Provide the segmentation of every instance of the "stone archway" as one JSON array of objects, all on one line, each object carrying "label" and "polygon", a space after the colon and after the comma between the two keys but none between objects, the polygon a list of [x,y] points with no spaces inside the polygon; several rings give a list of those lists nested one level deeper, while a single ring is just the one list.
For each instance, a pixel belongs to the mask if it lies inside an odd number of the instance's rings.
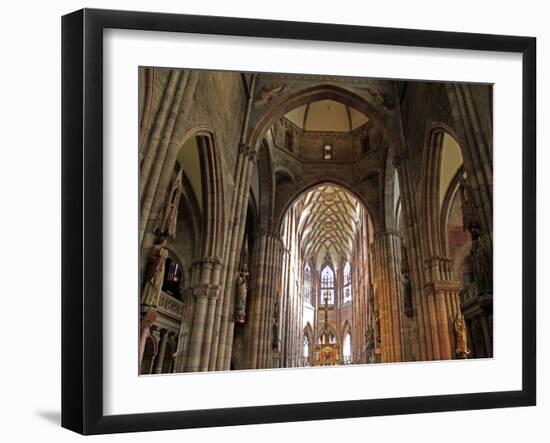
[{"label": "stone archway", "polygon": [[352,91],[329,83],[321,85],[306,87],[288,93],[284,92],[277,96],[266,105],[254,110],[249,121],[249,132],[247,138],[247,144],[252,150],[257,151],[259,145],[267,130],[286,113],[302,105],[315,101],[328,99],[343,103],[367,115],[385,134],[392,145],[396,147],[401,145],[399,125],[392,112],[386,110],[380,103],[375,104],[375,99],[369,94],[360,95],[357,91]]}]

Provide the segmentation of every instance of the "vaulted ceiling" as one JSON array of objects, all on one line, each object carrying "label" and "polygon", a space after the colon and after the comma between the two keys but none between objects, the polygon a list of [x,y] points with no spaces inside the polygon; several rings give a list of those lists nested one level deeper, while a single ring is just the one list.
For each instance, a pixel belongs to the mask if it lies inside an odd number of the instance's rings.
[{"label": "vaulted ceiling", "polygon": [[330,184],[319,186],[309,191],[299,198],[295,204],[300,215],[298,227],[298,234],[301,238],[301,243],[306,260],[311,260],[317,269],[328,257],[332,262],[337,268],[341,263],[342,257],[347,260],[351,260],[353,244],[359,218],[360,204],[352,194],[340,187]]},{"label": "vaulted ceiling", "polygon": [[367,123],[370,120],[364,114],[342,103],[328,99],[311,102],[297,108],[286,114],[285,118],[297,126],[306,131],[346,132],[350,132]]}]

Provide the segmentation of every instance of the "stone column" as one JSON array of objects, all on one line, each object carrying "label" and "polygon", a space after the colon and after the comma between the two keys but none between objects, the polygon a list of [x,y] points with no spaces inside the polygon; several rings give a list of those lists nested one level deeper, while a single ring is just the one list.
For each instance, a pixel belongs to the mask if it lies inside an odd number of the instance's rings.
[{"label": "stone column", "polygon": [[140,333],[140,337],[139,358],[139,367],[141,367],[141,365],[145,348],[146,342],[150,335],[150,327],[146,327],[141,329]]},{"label": "stone column", "polygon": [[471,85],[454,84],[449,83],[447,87],[452,114],[462,131],[463,139],[459,141],[464,161],[464,165],[467,175],[467,180],[472,192],[476,207],[480,214],[479,220],[483,231],[490,234],[492,244],[493,195],[492,138],[483,127],[479,117],[480,113],[476,107],[472,98]]},{"label": "stone column", "polygon": [[[180,111],[183,103],[187,104],[186,109],[188,113],[198,79],[198,74],[187,71],[176,70],[171,73],[167,93],[164,99],[147,147],[145,151],[145,155],[140,168],[140,197],[141,205],[139,231],[141,244],[144,238],[145,230],[148,225],[154,202],[156,207],[160,207],[168,186],[171,174],[166,174],[162,177],[162,171],[173,171],[179,145],[173,145],[172,135],[178,119],[186,119],[186,112],[182,113]],[[170,87],[176,87],[175,92]]]},{"label": "stone column", "polygon": [[431,333],[432,353],[434,360],[443,360],[456,358],[455,349],[454,321],[458,313],[460,313],[460,304],[459,291],[461,286],[460,282],[452,281],[451,264],[450,259],[443,257],[432,257],[425,262],[426,281],[427,282],[424,288],[422,301],[427,312],[429,312],[428,322]]},{"label": "stone column", "polygon": [[227,264],[225,291],[220,321],[220,328],[218,349],[218,353],[216,361],[216,370],[228,370],[230,366],[231,351],[232,345],[234,325],[232,315],[234,308],[235,285],[238,274],[238,266],[243,243],[247,208],[252,172],[252,164],[256,159],[256,155],[247,146],[241,146],[239,158],[242,162],[242,177],[240,177],[240,184],[236,192],[235,210],[232,218],[234,220]]},{"label": "stone column", "polygon": [[262,340],[260,352],[262,368],[268,368],[272,366],[273,362],[272,356],[273,344],[273,333],[275,306],[278,288],[281,280],[281,244],[278,234],[272,233],[269,237],[270,241],[269,244],[267,268],[267,273],[265,301],[262,318],[262,325],[261,334]]},{"label": "stone column", "polygon": [[252,264],[249,295],[250,299],[249,306],[250,311],[247,316],[247,323],[245,332],[246,354],[246,362],[247,368],[253,369],[257,368],[260,319],[261,307],[261,302],[263,293],[262,282],[262,277],[265,267],[265,258],[267,237],[264,231],[256,236],[254,252],[252,256]]},{"label": "stone column", "polygon": [[209,363],[210,359],[211,349],[213,338],[213,332],[215,313],[216,306],[218,298],[218,291],[216,287],[216,290],[210,291],[208,299],[207,313],[206,318],[205,329],[204,342],[201,360],[201,366],[200,370],[204,372],[209,370]]},{"label": "stone column", "polygon": [[187,371],[206,371],[208,368],[212,335],[214,311],[219,290],[218,282],[221,263],[219,259],[210,257],[206,257],[195,262],[194,266],[192,295],[195,301],[193,314],[191,318],[191,335],[187,360]]},{"label": "stone column", "polygon": [[380,314],[380,324],[381,342],[382,362],[395,362],[402,361],[403,336],[401,328],[402,305],[401,300],[402,292],[400,274],[400,234],[393,230],[376,232],[372,248],[373,256],[373,284],[377,295]]},{"label": "stone column", "polygon": [[213,341],[211,349],[209,365],[209,370],[218,370],[229,369],[234,325],[231,312],[233,304],[234,286],[236,279],[236,270],[243,242],[248,197],[252,173],[252,164],[256,158],[255,146],[247,146],[248,124],[253,103],[257,76],[253,74],[251,78],[250,87],[248,91],[248,99],[242,124],[241,135],[238,150],[237,164],[234,176],[234,196],[232,200],[226,242],[229,247],[224,248],[223,262],[227,265],[220,278],[220,283],[223,292],[217,304],[214,320],[213,333]]},{"label": "stone column", "polygon": [[195,307],[194,311],[189,351],[187,362],[187,372],[196,372],[200,370],[204,338],[206,329],[206,319],[210,286],[207,284],[202,284],[193,288],[193,295],[195,299]]},{"label": "stone column", "polygon": [[203,347],[201,353],[200,371],[208,371],[209,367],[214,330],[215,313],[219,297],[220,289],[219,283],[221,268],[221,261],[216,258],[208,258],[203,260],[203,268],[206,273],[204,282],[208,282],[209,286],[207,292],[207,298],[208,296],[205,318],[205,330],[203,338]]},{"label": "stone column", "polygon": [[139,355],[139,365],[141,366],[144,351],[147,339],[150,335],[150,328],[158,316],[156,309],[148,307],[142,307],[142,319],[140,325],[140,332]]},{"label": "stone column", "polygon": [[[288,351],[288,338],[289,334],[288,329],[289,322],[288,319],[289,311],[288,288],[288,274],[289,250],[283,248],[282,255],[282,275],[280,285],[281,283],[281,316],[282,320],[280,327],[282,332],[281,335],[282,340],[280,352],[281,356],[281,367],[287,367],[288,365],[287,355]],[[315,292],[312,287],[312,297],[315,297]]]},{"label": "stone column", "polygon": [[213,334],[209,362],[209,370],[221,370],[222,365],[218,366],[218,356],[222,347],[221,343],[225,343],[225,336],[222,338],[225,333],[225,324],[222,325],[222,316],[226,309],[229,309],[228,305],[230,301],[231,293],[234,289],[233,285],[235,276],[235,243],[241,218],[236,215],[242,213],[242,207],[238,204],[242,200],[241,196],[245,185],[244,180],[248,163],[246,160],[249,152],[245,147],[240,147],[234,177],[234,192],[229,215],[228,220],[229,225],[225,237],[227,246],[224,249],[223,263],[226,265],[221,271],[220,280],[221,293],[216,305],[213,323]]},{"label": "stone column", "polygon": [[433,359],[431,333],[429,323],[429,313],[421,290],[425,285],[425,281],[423,257],[425,256],[422,239],[422,224],[419,215],[417,191],[409,170],[409,158],[405,151],[394,157],[394,165],[398,173],[404,223],[405,227],[403,231],[404,240],[407,247],[412,287],[413,315],[414,324],[413,337],[413,353],[416,359],[423,361]]},{"label": "stone column", "polygon": [[[189,74],[188,70],[182,80],[182,70],[170,70],[162,98],[149,135],[148,140],[144,140],[146,128],[141,127],[140,136],[140,192],[143,192],[151,170],[168,116],[170,108],[174,103],[175,93],[179,82],[183,80],[187,81]],[[153,74],[155,69],[151,69]]]},{"label": "stone column", "polygon": [[259,353],[259,368],[265,368],[267,363],[266,360],[267,360],[270,349],[269,337],[271,333],[272,303],[274,296],[274,292],[275,288],[273,284],[273,278],[275,262],[275,253],[274,249],[275,241],[272,235],[269,233],[266,255],[266,263],[263,286],[264,286],[264,293],[262,299],[262,306],[261,313]]},{"label": "stone column", "polygon": [[160,334],[161,339],[160,340],[160,344],[156,359],[156,363],[154,373],[158,374],[162,373],[163,366],[166,349],[168,341],[168,331],[165,329],[161,329]]},{"label": "stone column", "polygon": [[178,340],[175,363],[174,364],[175,372],[185,372],[187,367],[187,359],[189,350],[190,338],[192,331],[192,327],[195,301],[191,291],[188,290],[186,296],[183,315],[178,336]]},{"label": "stone column", "polygon": [[[266,347],[267,345],[266,367],[273,367],[275,363],[274,352],[278,355],[279,350],[278,346],[281,326],[280,293],[282,266],[283,245],[279,235],[274,233],[274,243],[273,248],[274,262],[271,280],[271,295],[269,321],[269,328]],[[277,324],[275,330],[275,322]]]}]

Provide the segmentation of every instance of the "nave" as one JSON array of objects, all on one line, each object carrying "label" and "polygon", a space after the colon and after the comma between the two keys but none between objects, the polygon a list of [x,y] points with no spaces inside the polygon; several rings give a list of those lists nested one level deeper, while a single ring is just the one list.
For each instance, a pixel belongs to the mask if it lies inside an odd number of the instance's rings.
[{"label": "nave", "polygon": [[492,85],[380,80],[283,74],[260,74],[152,68],[140,68],[140,296],[140,374],[305,367],[492,357],[493,292],[492,287]]}]

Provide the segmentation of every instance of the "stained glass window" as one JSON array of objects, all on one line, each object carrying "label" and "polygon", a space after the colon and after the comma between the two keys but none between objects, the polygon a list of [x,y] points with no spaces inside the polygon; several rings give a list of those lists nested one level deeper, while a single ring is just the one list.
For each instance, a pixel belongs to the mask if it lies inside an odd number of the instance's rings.
[{"label": "stained glass window", "polygon": [[335,277],[334,272],[331,267],[326,265],[321,272],[321,282],[320,301],[321,305],[325,304],[326,299],[328,304],[334,304],[334,283]]}]

